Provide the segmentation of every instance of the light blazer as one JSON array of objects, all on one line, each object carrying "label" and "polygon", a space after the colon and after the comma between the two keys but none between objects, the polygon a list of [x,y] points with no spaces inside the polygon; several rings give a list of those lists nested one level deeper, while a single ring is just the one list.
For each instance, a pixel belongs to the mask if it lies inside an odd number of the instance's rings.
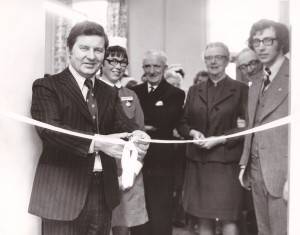
[{"label": "light blazer", "polygon": [[[36,171],[29,208],[29,213],[48,219],[59,220],[74,220],[79,214],[83,207],[87,196],[89,183],[94,164],[95,154],[87,154],[92,140],[72,136],[41,128],[36,128],[43,144],[43,148]],[[59,127],[73,131],[93,135],[97,131],[90,114],[87,105],[76,81],[69,70],[70,69],[66,69],[60,73],[49,77],[36,80],[33,85],[33,90],[31,114],[34,119]],[[119,100],[117,90],[96,79],[94,88],[98,106],[98,128],[100,134],[107,134],[126,131],[130,132],[138,128],[137,125],[130,121],[124,113]],[[104,188],[107,204],[110,209],[114,208],[119,202],[119,192],[115,160],[102,152],[100,153],[103,170]]]},{"label": "light blazer", "polygon": [[[177,129],[180,135],[181,135],[187,139],[190,139],[189,133],[192,128],[203,133],[206,137],[233,134],[242,130],[236,126],[238,117],[245,119],[248,91],[248,86],[241,82],[234,80],[227,76],[223,80],[225,84],[223,89],[215,99],[210,109],[208,108],[207,93],[207,81],[193,86],[189,90],[184,110],[184,114]],[[209,150],[201,148],[192,143],[187,145],[187,157],[191,160],[205,162],[215,162],[238,163],[242,152],[243,137],[236,137],[238,138],[227,139],[226,145],[218,145]]]},{"label": "light blazer", "polygon": [[[287,178],[288,162],[289,126],[287,125],[278,127],[256,133],[258,142],[258,148],[262,171],[266,187],[271,195],[281,197],[283,192],[283,187]],[[267,91],[265,106],[259,121],[259,126],[287,116],[289,115],[289,62],[286,58],[279,71],[270,85]],[[248,114],[248,127],[253,129],[259,94],[261,90],[263,80],[261,79],[253,82],[249,91]],[[249,163],[252,140],[252,134],[245,136],[243,154],[239,165],[246,165],[245,183],[249,184],[250,177],[249,173],[250,171]]]},{"label": "light blazer", "polygon": [[[146,82],[136,86],[133,89],[137,95],[144,113],[145,121],[145,125],[151,125],[157,127],[157,130],[147,132],[152,139],[173,139],[173,130],[177,125],[181,115],[185,97],[184,91],[170,84],[163,79],[153,93],[149,95],[147,84]],[[143,174],[154,175],[173,175],[175,167],[174,166],[175,163],[173,154],[174,146],[171,144],[151,144],[146,155],[143,170]]]}]

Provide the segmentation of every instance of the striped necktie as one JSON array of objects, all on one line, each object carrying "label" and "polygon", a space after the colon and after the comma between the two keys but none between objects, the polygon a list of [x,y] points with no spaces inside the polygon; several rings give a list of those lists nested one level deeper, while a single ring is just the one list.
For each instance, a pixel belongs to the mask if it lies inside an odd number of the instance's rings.
[{"label": "striped necktie", "polygon": [[154,91],[154,87],[152,86],[150,86],[150,89],[149,94],[152,94]]},{"label": "striped necktie", "polygon": [[262,93],[264,94],[266,90],[266,89],[271,82],[269,78],[271,74],[271,72],[269,68],[267,66],[264,70],[264,74],[263,79],[264,80],[263,84]]},{"label": "striped necktie", "polygon": [[88,88],[88,92],[86,98],[87,105],[90,113],[92,117],[94,124],[96,124],[97,118],[97,105],[96,100],[94,96],[93,87],[93,83],[91,79],[86,79],[84,85]]}]

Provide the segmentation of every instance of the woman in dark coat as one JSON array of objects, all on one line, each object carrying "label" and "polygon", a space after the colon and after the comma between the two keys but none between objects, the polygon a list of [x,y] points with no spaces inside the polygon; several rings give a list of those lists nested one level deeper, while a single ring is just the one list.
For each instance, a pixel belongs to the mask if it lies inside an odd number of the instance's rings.
[{"label": "woman in dark coat", "polygon": [[189,90],[184,110],[184,114],[178,128],[179,133],[186,138],[192,138],[195,140],[201,140],[207,137],[206,141],[201,141],[187,145],[187,162],[184,186],[183,205],[186,212],[199,218],[199,234],[214,234],[216,218],[221,221],[222,231],[222,235],[232,235],[239,234],[237,223],[241,216],[243,201],[243,190],[238,181],[239,168],[238,164],[242,153],[243,145],[243,137],[229,138],[224,138],[215,140],[210,138],[223,136],[241,131],[241,127],[238,120],[245,119],[245,114],[248,92],[248,86],[232,79],[226,75],[225,70],[229,62],[229,51],[227,46],[221,42],[207,44],[205,49],[204,58],[209,75],[209,79],[203,83],[192,86]]}]

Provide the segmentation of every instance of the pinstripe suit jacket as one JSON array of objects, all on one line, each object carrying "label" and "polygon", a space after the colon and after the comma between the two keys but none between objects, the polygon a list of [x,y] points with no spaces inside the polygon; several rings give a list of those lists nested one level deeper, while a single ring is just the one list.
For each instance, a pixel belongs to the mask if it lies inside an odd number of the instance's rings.
[{"label": "pinstripe suit jacket", "polygon": [[[284,184],[287,178],[288,164],[289,126],[287,125],[278,127],[256,133],[258,145],[258,149],[264,181],[267,188],[270,194],[276,197],[282,197]],[[259,121],[258,125],[262,125],[271,122],[289,115],[289,63],[288,59],[285,59],[278,73],[274,78],[267,91],[264,109],[260,117],[257,117]],[[257,103],[258,104],[259,93],[261,90],[263,79],[255,80],[249,89],[248,108],[248,127],[253,128],[255,124]],[[253,134],[247,135],[246,134],[243,152],[240,163],[240,165],[246,165],[245,183],[248,185],[250,181],[250,162],[251,147]]]},{"label": "pinstripe suit jacket", "polygon": [[[88,154],[91,140],[85,139],[64,134],[41,128],[36,128],[43,144],[43,150],[39,160],[35,176],[29,207],[29,213],[48,219],[59,220],[73,220],[78,216],[84,205],[87,196],[90,177],[89,176],[93,169],[95,154]],[[84,98],[76,82],[69,69],[65,69],[63,72],[49,77],[36,80],[33,85],[33,92],[31,114],[34,119],[59,127],[73,131],[92,135],[97,132]],[[98,128],[100,134],[109,134],[119,132],[131,131],[138,129],[137,125],[128,119],[123,111],[118,95],[117,91],[104,83],[96,79],[94,88],[98,107]],[[101,160],[103,167],[104,188],[107,204],[110,209],[114,208],[119,202],[119,190],[117,178],[117,171],[114,159],[100,151]]]}]

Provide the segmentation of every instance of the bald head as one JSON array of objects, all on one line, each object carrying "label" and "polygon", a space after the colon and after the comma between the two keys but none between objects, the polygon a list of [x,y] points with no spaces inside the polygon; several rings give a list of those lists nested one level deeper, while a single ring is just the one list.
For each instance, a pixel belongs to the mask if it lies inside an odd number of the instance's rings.
[{"label": "bald head", "polygon": [[236,60],[236,64],[239,69],[244,76],[250,81],[252,81],[254,77],[256,77],[260,75],[263,66],[258,59],[258,58],[254,51],[248,48],[245,48],[237,55]]}]

